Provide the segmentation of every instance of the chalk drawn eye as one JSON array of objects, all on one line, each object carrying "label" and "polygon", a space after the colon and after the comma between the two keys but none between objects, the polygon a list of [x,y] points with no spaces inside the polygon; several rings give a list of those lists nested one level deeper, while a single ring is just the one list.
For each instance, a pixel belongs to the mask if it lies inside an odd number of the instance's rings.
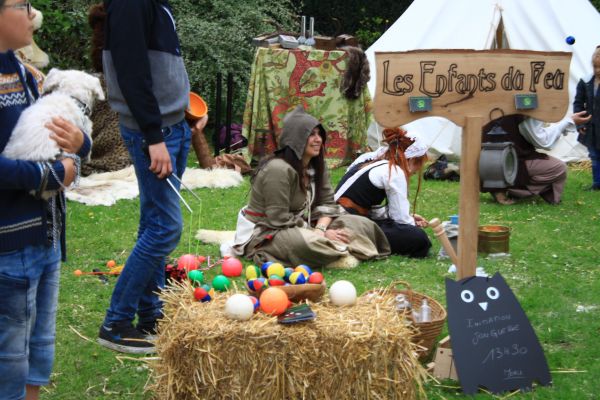
[{"label": "chalk drawn eye", "polygon": [[469,303],[473,301],[474,300],[474,296],[472,292],[469,290],[463,290],[461,293],[461,298],[464,302]]},{"label": "chalk drawn eye", "polygon": [[491,299],[494,300],[498,299],[500,295],[499,290],[494,287],[489,287],[486,291],[487,296]]}]

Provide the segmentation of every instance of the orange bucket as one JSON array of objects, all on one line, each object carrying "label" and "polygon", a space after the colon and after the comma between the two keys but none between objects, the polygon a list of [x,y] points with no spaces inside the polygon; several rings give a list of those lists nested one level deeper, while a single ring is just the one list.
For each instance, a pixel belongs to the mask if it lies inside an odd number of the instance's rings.
[{"label": "orange bucket", "polygon": [[193,121],[197,120],[203,117],[207,114],[208,108],[206,103],[203,98],[194,92],[189,92],[189,107],[185,111],[185,115],[186,119]]}]

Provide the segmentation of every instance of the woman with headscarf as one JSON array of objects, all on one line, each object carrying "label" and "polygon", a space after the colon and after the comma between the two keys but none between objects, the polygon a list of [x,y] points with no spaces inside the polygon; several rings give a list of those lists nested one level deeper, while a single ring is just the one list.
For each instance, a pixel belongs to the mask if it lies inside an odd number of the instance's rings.
[{"label": "woman with headscarf", "polygon": [[232,253],[252,258],[258,264],[268,261],[274,261],[293,266],[304,264],[314,267],[325,267],[350,268],[356,266],[358,261],[390,255],[390,248],[383,232],[377,225],[368,219],[358,216],[339,214],[344,211],[333,201],[333,194],[324,160],[324,145],[327,133],[317,119],[307,113],[299,106],[285,117],[278,151],[259,166],[253,178],[249,203],[239,213],[235,239]]},{"label": "woman with headscarf", "polygon": [[[334,198],[348,213],[368,217],[378,224],[385,234],[390,244],[392,253],[406,255],[412,257],[426,257],[432,244],[423,229],[428,223],[426,219],[416,214],[411,214],[408,193],[410,176],[421,169],[427,158],[427,147],[417,137],[410,137],[401,127],[383,130],[384,141],[388,144],[373,152],[362,155],[350,166],[338,185]],[[420,189],[421,175],[419,172],[419,181],[415,202]],[[387,206],[380,206],[386,200]]]}]

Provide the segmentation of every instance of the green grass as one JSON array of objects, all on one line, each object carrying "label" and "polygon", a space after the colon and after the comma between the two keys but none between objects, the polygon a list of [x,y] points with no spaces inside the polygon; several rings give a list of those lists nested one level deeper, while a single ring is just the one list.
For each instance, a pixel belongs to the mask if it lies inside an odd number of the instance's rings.
[{"label": "green grass", "polygon": [[[599,245],[600,193],[582,191],[591,181],[590,172],[571,169],[561,206],[551,206],[538,199],[511,206],[501,206],[491,202],[489,195],[483,193],[480,198],[480,223],[485,224],[502,224],[511,226],[510,247],[512,257],[504,259],[479,259],[478,263],[489,273],[500,271],[521,302],[543,346],[551,371],[570,370],[585,371],[574,373],[553,373],[553,387],[537,388],[532,393],[515,395],[510,399],[594,399],[600,384],[600,346],[597,339],[600,334],[600,307],[586,312],[576,312],[577,305],[600,306],[600,249]],[[104,269],[107,260],[114,259],[120,264],[124,262],[135,241],[138,216],[138,202],[121,200],[114,207],[89,207],[70,202],[68,212],[68,236],[69,260],[62,267],[60,305],[58,314],[56,363],[52,383],[43,393],[43,399],[150,399],[152,394],[143,392],[148,378],[148,370],[141,358],[125,357],[101,347],[94,342],[116,279],[110,277],[110,285],[105,285],[95,276],[75,277],[73,270],[90,271],[94,268]],[[408,281],[413,288],[445,303],[444,279],[450,262],[433,256],[420,261],[394,256],[384,260],[364,263],[353,271],[323,271],[327,280],[350,279],[360,292],[398,280]],[[174,255],[180,255],[190,250],[203,255],[219,256],[217,246],[198,245],[190,239],[190,226],[195,231],[199,225],[207,229],[234,230],[237,210],[246,203],[249,186],[247,180],[242,187],[225,190],[196,190],[202,199],[201,205],[190,194],[183,194],[196,211],[192,224],[187,211],[185,233]],[[458,212],[459,183],[426,181],[419,198],[417,212],[427,218],[440,217],[444,219]],[[425,388],[430,399],[462,398],[455,382],[447,381],[442,388],[431,381]],[[439,244],[427,230],[434,244],[432,254],[437,255]],[[340,178],[342,171],[337,169],[333,174],[334,182]],[[476,399],[495,398],[481,393]],[[75,331],[92,340],[85,341]]]}]

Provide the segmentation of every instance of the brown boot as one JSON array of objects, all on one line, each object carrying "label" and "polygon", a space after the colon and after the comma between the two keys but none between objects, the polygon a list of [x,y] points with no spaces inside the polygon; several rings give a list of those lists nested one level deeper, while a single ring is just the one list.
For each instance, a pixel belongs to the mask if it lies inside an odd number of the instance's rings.
[{"label": "brown boot", "polygon": [[215,164],[214,158],[211,154],[211,152],[203,132],[198,132],[200,133],[192,134],[192,145],[196,154],[200,167],[205,169],[213,167]]}]

